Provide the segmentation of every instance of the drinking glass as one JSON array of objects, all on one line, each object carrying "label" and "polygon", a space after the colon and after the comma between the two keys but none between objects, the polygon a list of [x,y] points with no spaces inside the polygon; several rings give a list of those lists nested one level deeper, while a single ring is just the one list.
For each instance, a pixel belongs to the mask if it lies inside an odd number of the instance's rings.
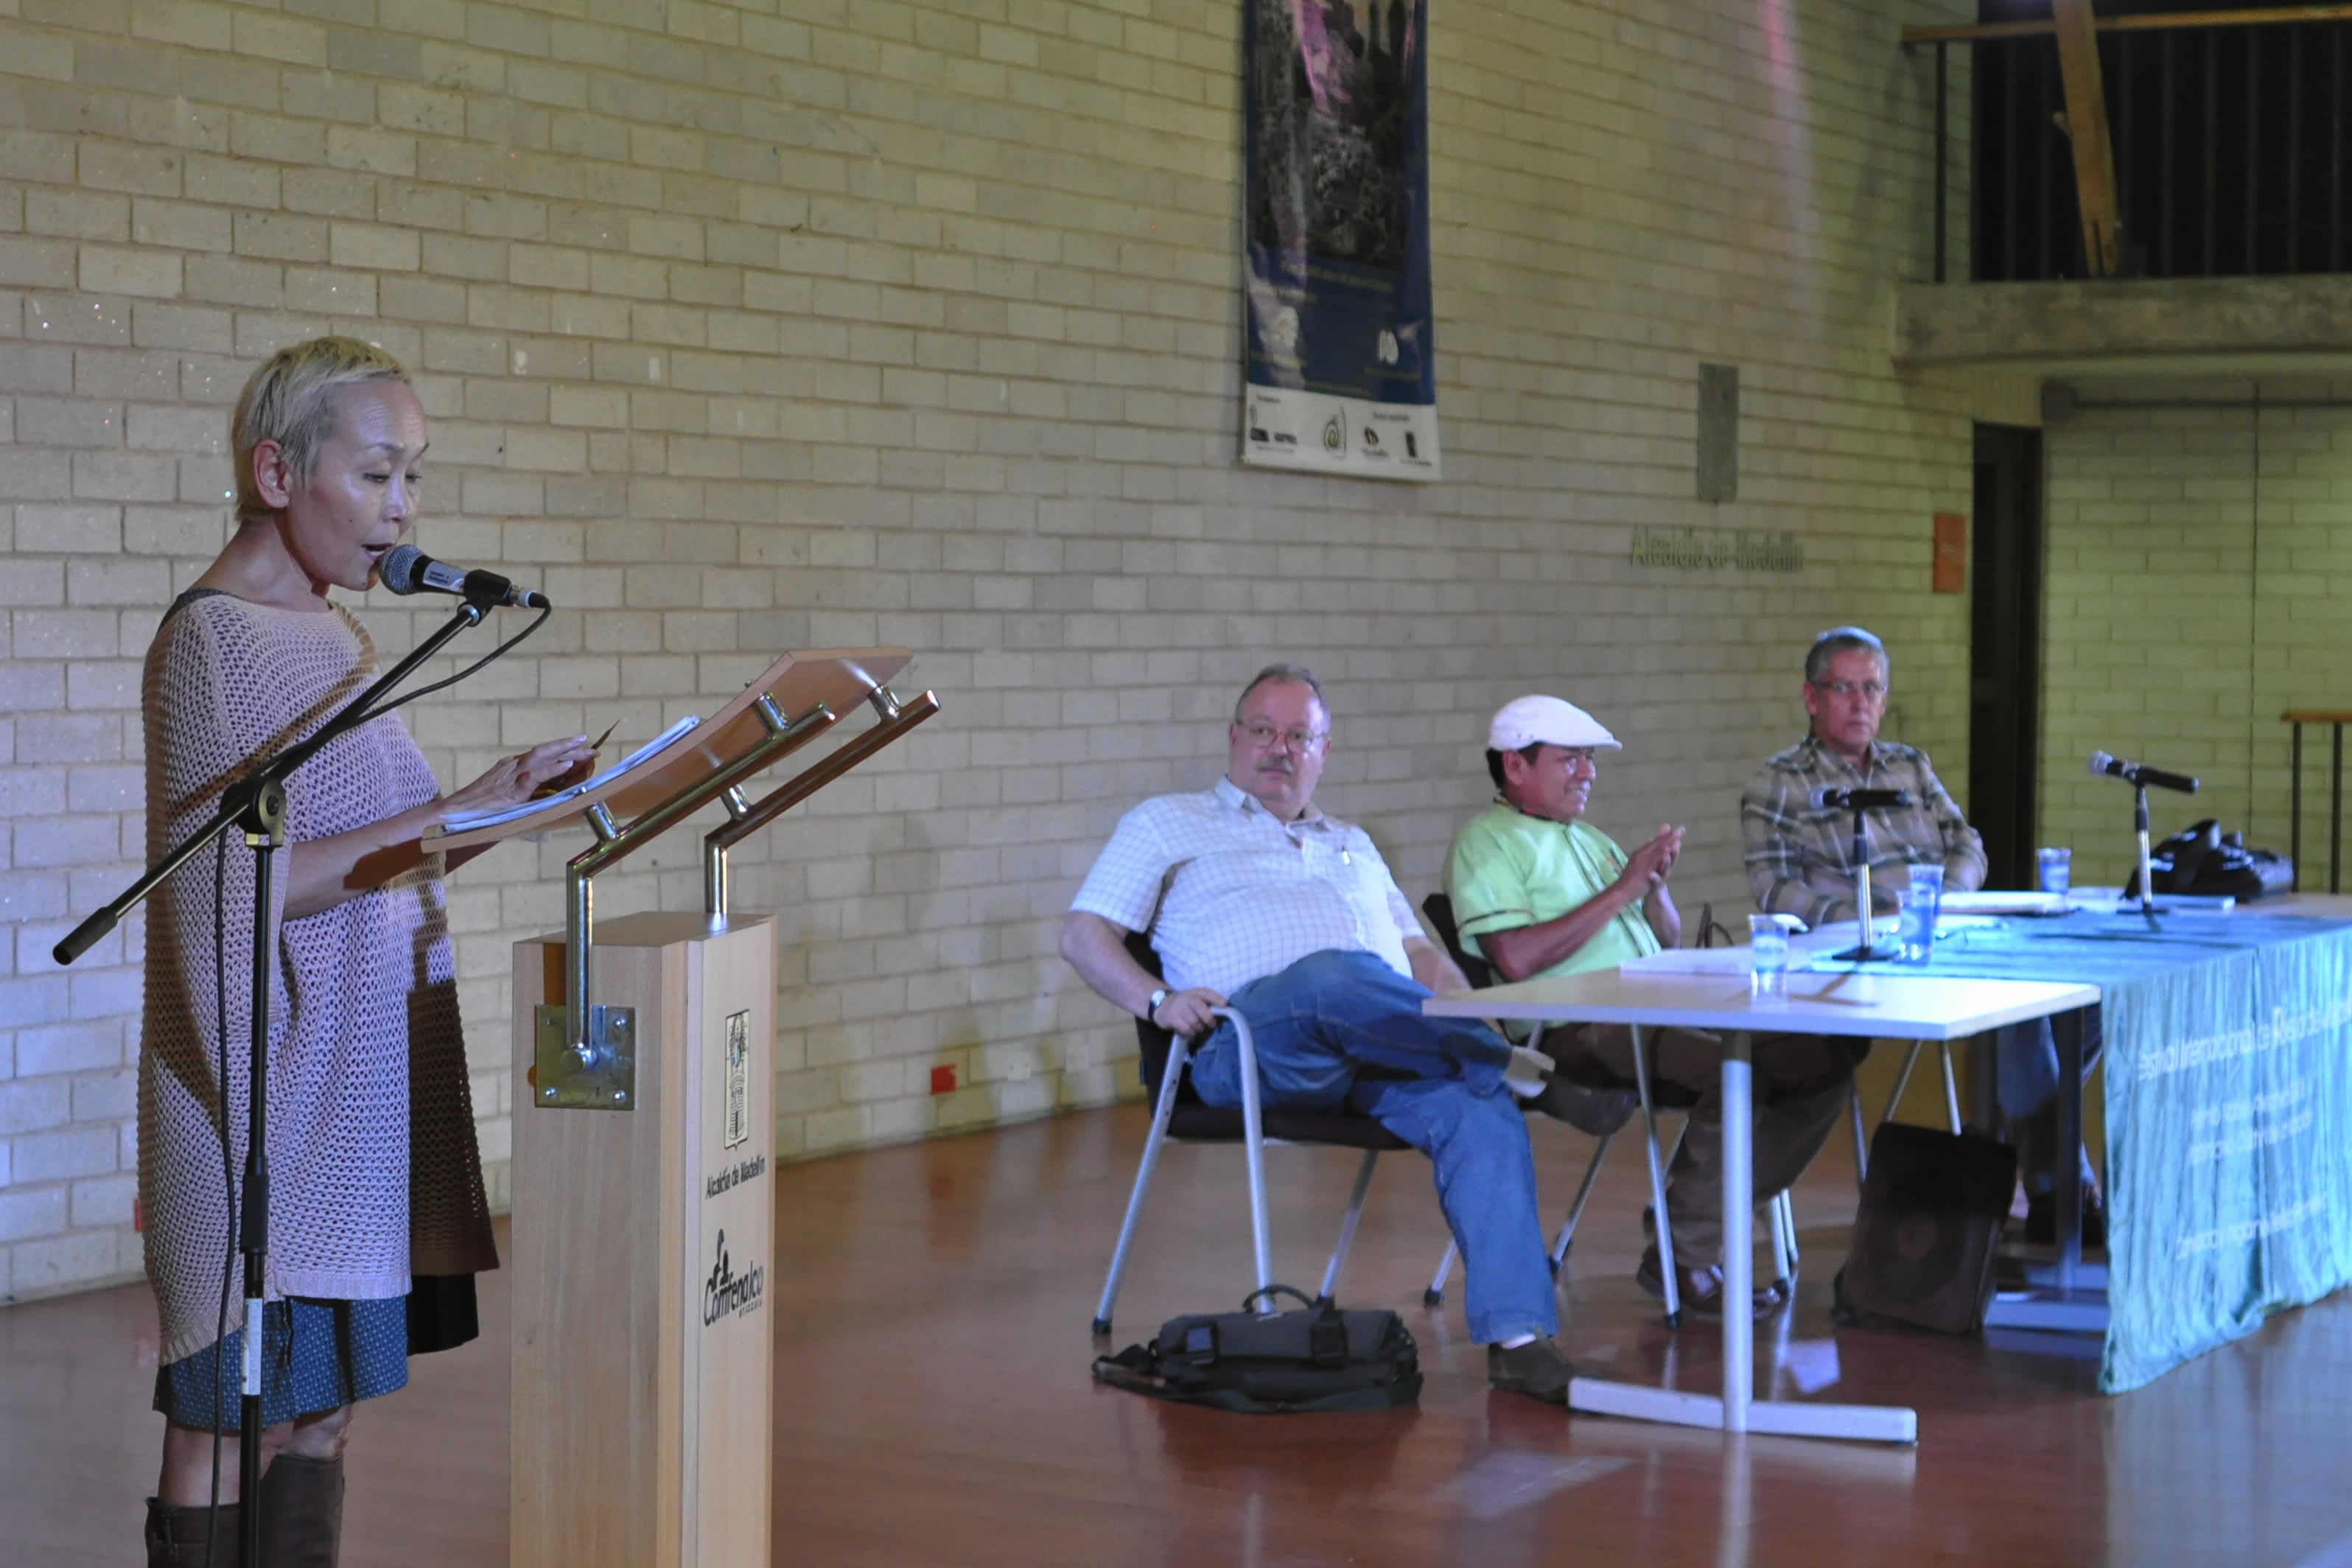
[{"label": "drinking glass", "polygon": [[1759,996],[1785,996],[1790,957],[1789,932],[1776,916],[1752,913],[1749,917],[1751,991]]}]

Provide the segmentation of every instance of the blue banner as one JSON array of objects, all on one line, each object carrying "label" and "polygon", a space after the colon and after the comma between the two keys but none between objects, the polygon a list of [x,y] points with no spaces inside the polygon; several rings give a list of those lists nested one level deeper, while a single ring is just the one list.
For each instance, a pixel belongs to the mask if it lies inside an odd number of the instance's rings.
[{"label": "blue banner", "polygon": [[1246,68],[1245,376],[1242,454],[1249,464],[1425,481],[1439,478],[1428,237],[1425,0],[1250,0]]},{"label": "blue banner", "polygon": [[1939,976],[2078,981],[2102,988],[2110,1318],[2099,1386],[2107,1393],[2137,1388],[2190,1358],[2252,1331],[2268,1313],[2313,1301],[2352,1281],[2352,922],[2283,915],[2174,913],[2158,918],[2087,912],[1940,931],[1925,973]]}]

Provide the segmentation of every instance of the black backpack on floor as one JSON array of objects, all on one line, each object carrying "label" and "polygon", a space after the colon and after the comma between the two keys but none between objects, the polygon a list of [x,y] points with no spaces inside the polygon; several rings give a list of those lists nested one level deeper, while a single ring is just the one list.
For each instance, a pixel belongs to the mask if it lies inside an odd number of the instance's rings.
[{"label": "black backpack on floor", "polygon": [[2015,1149],[1991,1138],[1896,1122],[1881,1124],[1873,1139],[1847,1260],[1834,1280],[1832,1317],[1840,1324],[1863,1327],[1901,1326],[1963,1335],[1979,1333],[1993,1290],[1996,1248],[2011,1202],[2017,1167]]},{"label": "black backpack on floor", "polygon": [[[1341,1310],[1328,1298],[1312,1299],[1289,1286],[1276,1285],[1250,1293],[1238,1312],[1183,1315],[1167,1321],[1153,1342],[1095,1359],[1092,1374],[1097,1381],[1150,1396],[1244,1413],[1296,1413],[1390,1408],[1416,1403],[1422,1384],[1415,1342],[1396,1312],[1384,1310]],[[1259,1298],[1283,1295],[1307,1304],[1303,1308],[1267,1315],[1251,1310]]]}]

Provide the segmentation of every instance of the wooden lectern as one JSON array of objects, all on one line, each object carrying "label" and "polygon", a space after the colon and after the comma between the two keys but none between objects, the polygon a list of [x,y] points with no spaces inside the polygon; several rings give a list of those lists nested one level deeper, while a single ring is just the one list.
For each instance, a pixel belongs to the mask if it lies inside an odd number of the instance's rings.
[{"label": "wooden lectern", "polygon": [[[764,1310],[772,1275],[775,958],[773,917],[730,912],[726,856],[734,844],[939,710],[931,692],[902,706],[886,684],[911,657],[897,648],[786,654],[715,715],[571,792],[427,837],[427,848],[456,849],[584,825],[594,841],[567,866],[567,931],[515,945],[512,1181],[511,1563],[521,1568],[683,1568],[768,1563],[772,1472],[772,1324]],[[729,820],[705,837],[705,910],[593,921],[593,877],[714,800]],[[881,721],[754,803],[740,785],[826,730],[859,701],[873,706]]]}]

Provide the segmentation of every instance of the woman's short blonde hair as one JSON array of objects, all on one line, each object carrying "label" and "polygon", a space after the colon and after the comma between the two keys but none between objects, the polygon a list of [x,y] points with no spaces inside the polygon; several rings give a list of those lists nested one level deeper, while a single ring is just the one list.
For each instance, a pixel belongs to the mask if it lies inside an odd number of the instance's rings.
[{"label": "woman's short blonde hair", "polygon": [[326,336],[281,349],[255,372],[243,389],[231,418],[230,434],[236,469],[237,516],[240,523],[271,516],[274,510],[261,497],[255,479],[252,455],[262,442],[274,442],[288,461],[297,483],[308,479],[320,446],[330,433],[334,415],[332,394],[340,386],[365,381],[408,381],[407,373],[396,359],[377,346],[350,337]]}]

